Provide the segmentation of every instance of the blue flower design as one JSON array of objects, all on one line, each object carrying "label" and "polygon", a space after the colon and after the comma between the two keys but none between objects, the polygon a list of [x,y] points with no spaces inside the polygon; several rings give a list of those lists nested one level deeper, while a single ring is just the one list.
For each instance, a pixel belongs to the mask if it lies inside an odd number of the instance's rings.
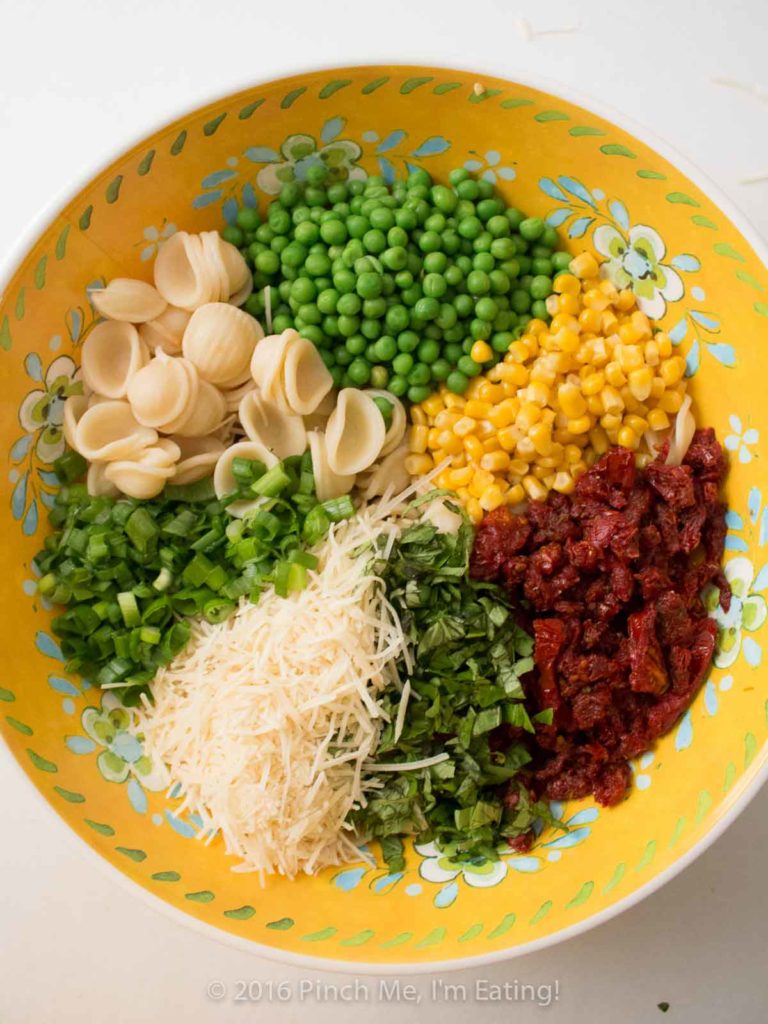
[{"label": "blue flower design", "polygon": [[472,158],[465,161],[464,168],[474,173],[482,171],[481,177],[485,180],[495,184],[499,178],[504,181],[513,181],[516,177],[516,170],[510,166],[500,166],[502,158],[500,153],[495,150],[489,150],[484,154],[482,159]]},{"label": "blue flower design", "polygon": [[754,456],[749,447],[759,443],[759,431],[754,428],[744,428],[742,421],[736,414],[729,416],[729,424],[733,432],[725,437],[725,447],[730,451],[738,454],[739,463],[748,464]]}]

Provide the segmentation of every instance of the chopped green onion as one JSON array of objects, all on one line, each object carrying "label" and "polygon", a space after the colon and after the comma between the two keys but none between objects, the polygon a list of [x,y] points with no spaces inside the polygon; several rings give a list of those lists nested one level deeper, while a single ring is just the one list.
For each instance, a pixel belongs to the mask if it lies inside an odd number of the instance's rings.
[{"label": "chopped green onion", "polygon": [[41,595],[46,597],[53,593],[57,585],[57,579],[55,573],[49,573],[42,577],[41,577],[38,583],[38,590]]},{"label": "chopped green onion", "polygon": [[189,484],[177,485],[167,485],[164,491],[164,496],[167,500],[191,503],[206,502],[215,500],[216,496],[212,477],[210,476]]},{"label": "chopped green onion", "polygon": [[152,584],[155,590],[162,592],[166,591],[173,581],[173,576],[169,569],[165,567],[163,567],[158,575],[155,579]]},{"label": "chopped green onion", "polygon": [[250,485],[250,489],[254,494],[267,497],[276,497],[289,486],[291,482],[290,478],[281,465],[277,464],[270,469],[262,476]]},{"label": "chopped green onion", "polygon": [[233,601],[220,598],[216,598],[207,602],[204,606],[202,610],[204,618],[210,623],[218,623],[223,621],[229,617],[236,609],[236,605]]},{"label": "chopped green onion", "polygon": [[281,597],[286,598],[289,592],[289,582],[291,566],[289,562],[280,562],[275,566],[274,577],[274,589],[276,594]]},{"label": "chopped green onion", "polygon": [[204,555],[197,553],[185,568],[182,574],[183,579],[189,584],[193,586],[202,586],[206,581],[209,575],[214,569],[213,563]]},{"label": "chopped green onion", "polygon": [[312,546],[321,540],[327,533],[331,522],[330,518],[326,513],[322,505],[317,505],[306,516],[302,529],[302,537],[305,542]]},{"label": "chopped green onion", "polygon": [[290,554],[289,561],[309,569],[313,570],[317,569],[319,562],[318,558],[310,553],[297,549]]},{"label": "chopped green onion", "polygon": [[143,626],[140,630],[139,634],[141,642],[155,646],[160,643],[162,636],[161,630],[159,628],[150,626]]},{"label": "chopped green onion", "polygon": [[321,506],[331,522],[338,522],[350,519],[354,514],[355,509],[351,498],[348,494],[343,496],[325,501]]},{"label": "chopped green onion", "polygon": [[105,534],[95,534],[88,537],[87,556],[90,561],[99,561],[105,558],[109,557],[110,551]]},{"label": "chopped green onion", "polygon": [[123,620],[126,626],[131,627],[138,626],[141,621],[141,617],[135,595],[131,592],[123,592],[117,594],[117,599]]},{"label": "chopped green onion", "polygon": [[151,542],[155,540],[159,533],[154,521],[146,509],[138,507],[131,515],[125,524],[125,532],[136,548],[141,552],[146,552]]},{"label": "chopped green onion", "polygon": [[287,585],[288,592],[300,591],[306,588],[307,582],[307,570],[305,566],[293,561],[289,565]]},{"label": "chopped green onion", "polygon": [[53,468],[56,475],[62,483],[70,484],[77,480],[84,475],[88,468],[88,462],[77,452],[68,448],[53,464]]}]

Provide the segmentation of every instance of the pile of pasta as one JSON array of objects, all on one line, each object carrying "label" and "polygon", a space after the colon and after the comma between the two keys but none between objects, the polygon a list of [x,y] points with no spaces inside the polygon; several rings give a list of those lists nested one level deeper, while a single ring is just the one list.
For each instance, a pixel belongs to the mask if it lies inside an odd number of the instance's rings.
[{"label": "pile of pasta", "polygon": [[[402,403],[389,391],[345,389],[334,395],[332,378],[313,343],[291,330],[265,337],[260,322],[238,307],[249,295],[253,276],[239,251],[213,231],[194,235],[178,231],[161,248],[154,265],[154,284],[121,277],[90,293],[92,303],[102,317],[83,343],[81,362],[84,394],[68,398],[64,412],[65,441],[89,462],[87,485],[90,494],[150,499],[168,484],[191,484],[211,474],[219,498],[236,490],[232,464],[237,457],[258,460],[269,468],[285,458],[311,452],[317,495],[321,502],[348,493],[357,485],[368,498],[406,485],[406,414]],[[243,516],[258,502],[240,501],[227,506],[232,515]],[[386,421],[380,407],[382,398],[392,409]]]}]

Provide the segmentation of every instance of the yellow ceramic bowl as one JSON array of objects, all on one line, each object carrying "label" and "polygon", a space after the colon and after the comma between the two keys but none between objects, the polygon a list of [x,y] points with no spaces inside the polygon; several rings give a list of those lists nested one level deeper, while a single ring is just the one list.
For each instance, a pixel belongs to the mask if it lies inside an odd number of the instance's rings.
[{"label": "yellow ceramic bowl", "polygon": [[[757,788],[768,763],[768,712],[764,658],[768,540],[768,497],[763,460],[768,431],[764,377],[768,335],[768,275],[755,238],[697,179],[614,123],[538,88],[442,69],[415,67],[355,67],[307,74],[259,85],[194,112],[146,137],[86,184],[45,226],[12,268],[0,306],[0,394],[3,406],[2,550],[0,564],[4,672],[0,684],[0,730],[20,764],[53,809],[97,854],[152,897],[220,935],[282,958],[380,970],[446,966],[510,956],[574,934],[630,905],[675,873],[719,834]],[[243,203],[263,202],[288,180],[322,159],[342,178],[398,174],[417,164],[439,178],[461,164],[495,182],[508,202],[549,220],[575,252],[592,245],[610,264],[611,274],[636,290],[685,355],[699,421],[713,426],[731,453],[727,557],[735,601],[722,626],[717,665],[683,722],[635,764],[632,798],[613,810],[586,801],[556,809],[571,826],[567,834],[543,835],[529,855],[505,855],[498,863],[461,865],[431,846],[411,850],[403,875],[359,865],[294,882],[273,879],[262,889],[254,876],[233,873],[220,845],[195,841],[195,822],[175,817],[159,772],[126,730],[129,715],[114,700],[66,673],[50,630],[50,612],[36,595],[33,557],[41,545],[55,482],[50,465],[62,448],[62,402],[77,386],[78,351],[96,319],[85,292],[89,283],[119,275],[149,276],[153,254],[176,227],[195,231],[219,227]]]}]

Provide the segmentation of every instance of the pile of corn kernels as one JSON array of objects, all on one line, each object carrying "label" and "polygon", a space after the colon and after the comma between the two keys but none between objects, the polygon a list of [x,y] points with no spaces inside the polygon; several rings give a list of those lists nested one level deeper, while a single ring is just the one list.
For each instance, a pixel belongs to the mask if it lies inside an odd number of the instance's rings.
[{"label": "pile of corn kernels", "polygon": [[[436,477],[435,485],[455,490],[474,522],[502,504],[517,505],[526,500],[543,500],[551,490],[571,494],[576,479],[613,444],[637,451],[640,466],[651,459],[646,438],[669,430],[686,394],[685,360],[674,352],[669,334],[655,330],[638,307],[632,290],[621,290],[598,276],[598,263],[589,252],[572,260],[569,273],[557,275],[547,307],[552,317],[550,324],[531,319],[524,334],[511,344],[503,360],[472,380],[465,395],[455,395],[444,388],[411,409],[410,454],[405,461],[409,473],[420,476],[449,459],[449,465]],[[477,362],[490,362],[495,356],[485,341],[476,341],[471,354]]]}]

